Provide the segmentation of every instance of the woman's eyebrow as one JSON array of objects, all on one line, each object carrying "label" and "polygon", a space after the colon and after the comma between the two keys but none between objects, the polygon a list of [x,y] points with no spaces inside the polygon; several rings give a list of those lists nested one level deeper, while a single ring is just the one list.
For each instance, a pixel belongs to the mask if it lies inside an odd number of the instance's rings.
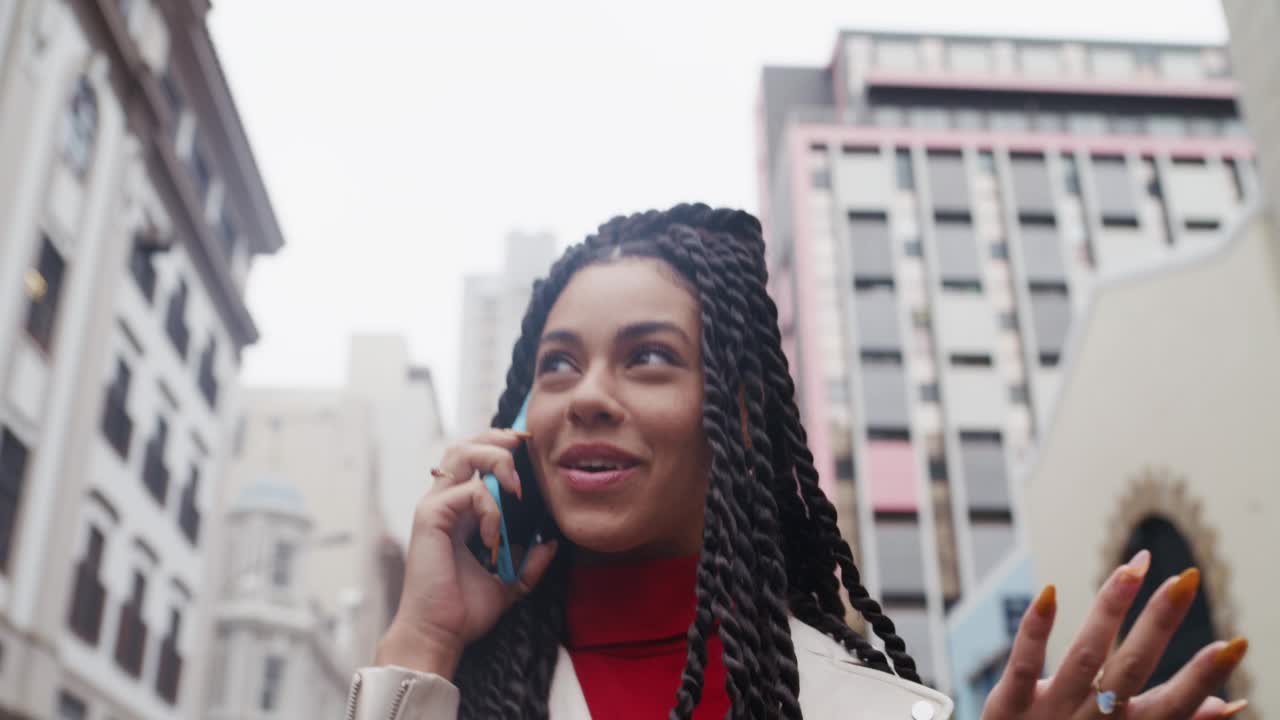
[{"label": "woman's eyebrow", "polygon": [[666,321],[646,321],[629,324],[620,329],[616,334],[616,340],[620,341],[633,339],[647,335],[665,332],[678,335],[687,343],[692,344],[692,340],[684,330],[677,324]]},{"label": "woman's eyebrow", "polygon": [[570,330],[564,329],[554,329],[543,334],[540,340],[540,344],[551,342],[558,342],[568,344],[581,344],[581,339],[578,334]]}]

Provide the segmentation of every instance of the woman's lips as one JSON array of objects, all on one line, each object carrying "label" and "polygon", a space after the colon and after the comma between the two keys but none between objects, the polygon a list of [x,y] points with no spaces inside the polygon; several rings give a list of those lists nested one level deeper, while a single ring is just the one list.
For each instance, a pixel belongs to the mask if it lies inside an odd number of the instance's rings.
[{"label": "woman's lips", "polygon": [[583,492],[598,492],[612,488],[622,483],[635,474],[636,466],[600,471],[588,471],[570,467],[561,467],[560,471],[568,486],[572,489]]}]

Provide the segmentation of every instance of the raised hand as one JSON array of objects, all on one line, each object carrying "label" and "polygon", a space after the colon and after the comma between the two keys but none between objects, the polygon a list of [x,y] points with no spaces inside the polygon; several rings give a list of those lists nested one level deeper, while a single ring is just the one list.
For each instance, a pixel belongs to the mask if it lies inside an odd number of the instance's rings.
[{"label": "raised hand", "polygon": [[1053,676],[1041,680],[1047,645],[1056,612],[1055,587],[1047,586],[1023,617],[1004,674],[988,698],[982,720],[1097,720],[1108,716],[1128,720],[1207,720],[1232,717],[1248,706],[1246,699],[1228,703],[1211,695],[1241,662],[1249,643],[1243,638],[1210,643],[1166,682],[1142,692],[1176,629],[1181,625],[1199,586],[1199,571],[1193,568],[1165,581],[1155,593],[1120,646],[1111,652],[1120,627],[1150,567],[1150,553],[1144,550],[1114,572],[1100,590],[1084,624]]}]

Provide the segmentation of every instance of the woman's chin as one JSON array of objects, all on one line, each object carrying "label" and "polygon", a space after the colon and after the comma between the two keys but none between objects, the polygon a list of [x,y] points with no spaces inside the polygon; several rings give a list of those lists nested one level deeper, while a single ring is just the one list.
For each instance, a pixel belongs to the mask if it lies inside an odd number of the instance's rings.
[{"label": "woman's chin", "polygon": [[625,554],[646,543],[641,528],[632,527],[620,518],[592,516],[568,518],[558,521],[561,532],[578,548],[597,554]]}]

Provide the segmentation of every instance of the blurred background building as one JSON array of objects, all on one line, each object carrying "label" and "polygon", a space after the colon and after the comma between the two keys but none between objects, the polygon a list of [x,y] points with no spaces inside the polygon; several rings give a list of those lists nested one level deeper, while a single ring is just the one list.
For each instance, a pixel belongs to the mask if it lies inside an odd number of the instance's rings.
[{"label": "blurred background building", "polygon": [[254,720],[270,718],[321,718],[333,715],[344,703],[351,675],[339,645],[344,629],[308,596],[309,586],[305,564],[296,562],[301,550],[348,542],[348,535],[316,536],[301,493],[288,480],[264,477],[243,487],[228,511],[225,539],[227,572],[214,593],[218,599],[210,652],[207,720]]},{"label": "blurred background building", "polygon": [[[244,388],[243,416],[221,506],[234,509],[236,500],[265,478],[282,478],[297,490],[315,538],[341,538],[341,542],[294,544],[271,551],[297,557],[300,578],[293,592],[332,626],[334,643],[343,674],[371,661],[376,643],[395,613],[403,580],[404,553],[417,500],[430,485],[428,470],[443,451],[443,434],[431,373],[409,362],[406,342],[398,336],[355,336],[350,345],[347,384],[336,388]],[[248,691],[252,697],[263,699],[263,688],[281,671],[286,685],[295,681],[292,668],[276,669],[268,653],[251,662],[258,687]],[[220,563],[220,586],[234,583],[245,557],[233,549]]]},{"label": "blurred background building", "polygon": [[[758,122],[761,205],[770,239],[772,285],[815,459],[838,505],[871,591],[883,600],[928,681],[952,693],[981,683],[992,659],[961,643],[949,650],[945,615],[1007,560],[1021,533],[1022,485],[1010,480],[1042,432],[1062,380],[1063,344],[1099,277],[1202,253],[1220,244],[1221,231],[1257,193],[1252,144],[1244,137],[1226,48],[1041,39],[841,32],[828,67],[768,67],[763,71]],[[1011,567],[1009,592],[983,597],[999,618],[1020,615],[1032,592],[1029,570]],[[1007,622],[990,628],[1005,647]]]},{"label": "blurred background building", "polygon": [[259,337],[241,296],[254,257],[280,249],[283,239],[205,25],[206,2],[60,2],[52,0],[6,0],[0,7],[0,327],[0,562],[0,718],[191,718],[198,715],[208,594],[205,559],[216,482],[224,470],[241,350]]},{"label": "blurred background building", "polygon": [[506,386],[506,373],[510,364],[513,345],[517,339],[534,280],[545,276],[557,254],[555,239],[548,233],[513,232],[507,235],[502,269],[499,273],[467,276],[464,281],[457,425],[454,430],[457,437],[468,437],[489,427],[501,393]]}]

